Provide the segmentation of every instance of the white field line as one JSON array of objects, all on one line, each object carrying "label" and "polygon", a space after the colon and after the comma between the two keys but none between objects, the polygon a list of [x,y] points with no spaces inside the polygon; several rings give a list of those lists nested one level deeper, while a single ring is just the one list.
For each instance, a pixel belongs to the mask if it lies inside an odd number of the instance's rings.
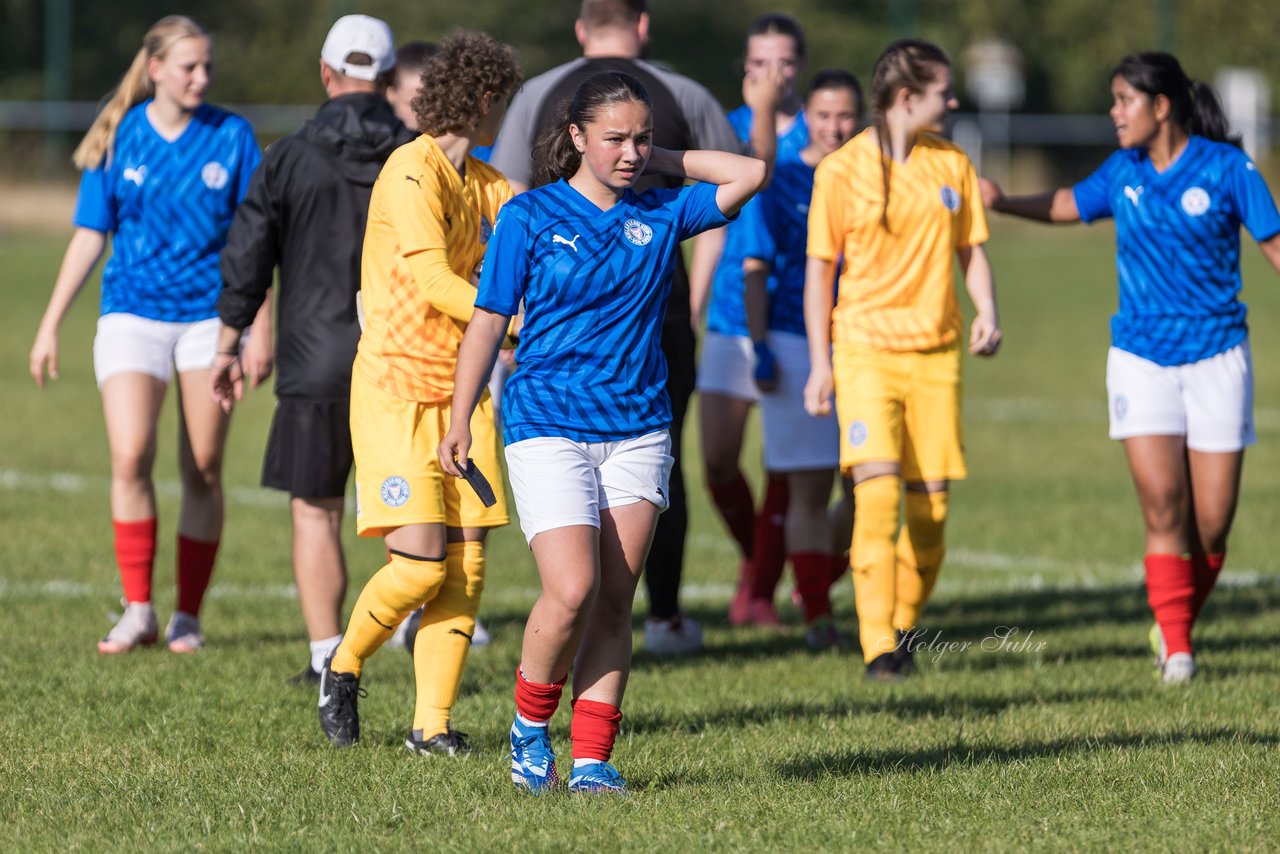
[{"label": "white field line", "polygon": [[[996,423],[1076,423],[1105,424],[1108,418],[1106,397],[1100,382],[1098,397],[1077,399],[1005,398],[966,397],[963,404],[966,419]],[[1255,425],[1258,430],[1269,432],[1280,428],[1280,407],[1255,407]]]},{"label": "white field line", "polygon": [[[83,475],[63,472],[37,474],[13,469],[0,469],[0,489],[11,490],[46,491],[81,494],[85,493],[109,495],[110,481],[108,477]],[[263,507],[288,508],[288,498],[283,492],[254,487],[230,487],[225,490],[227,503],[253,507]],[[181,482],[169,480],[156,480],[155,485],[157,495],[167,498],[179,498],[182,492]]]}]

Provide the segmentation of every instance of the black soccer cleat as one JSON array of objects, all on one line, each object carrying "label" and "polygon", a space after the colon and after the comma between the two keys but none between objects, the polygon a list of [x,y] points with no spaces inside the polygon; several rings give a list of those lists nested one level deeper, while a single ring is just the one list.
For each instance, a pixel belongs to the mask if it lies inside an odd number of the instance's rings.
[{"label": "black soccer cleat", "polygon": [[359,739],[358,698],[367,694],[359,686],[359,677],[353,674],[331,672],[331,655],[325,661],[320,672],[318,714],[321,728],[331,743],[338,747],[346,747],[355,744]]},{"label": "black soccer cleat", "polygon": [[896,652],[890,651],[881,654],[866,665],[866,678],[873,681],[889,683],[901,681],[904,677],[900,670]]},{"label": "black soccer cleat", "polygon": [[913,639],[911,631],[907,630],[894,630],[897,642],[894,652],[896,659],[898,673],[903,678],[916,672],[916,665],[914,660]]},{"label": "black soccer cleat", "polygon": [[436,735],[424,741],[421,730],[413,730],[405,743],[405,747],[410,753],[426,756],[438,755],[449,756],[467,756],[471,751],[466,734],[454,730],[450,724],[446,733]]}]

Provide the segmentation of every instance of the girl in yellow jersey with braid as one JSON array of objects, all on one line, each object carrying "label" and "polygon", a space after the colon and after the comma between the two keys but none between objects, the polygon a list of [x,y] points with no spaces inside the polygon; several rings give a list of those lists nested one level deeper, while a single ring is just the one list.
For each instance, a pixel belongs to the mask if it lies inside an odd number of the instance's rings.
[{"label": "girl in yellow jersey with braid", "polygon": [[[924,41],[904,40],[890,45],[876,63],[869,92],[875,123],[818,165],[810,211],[805,294],[805,317],[812,367],[805,391],[805,407],[814,416],[830,413],[833,392],[841,431],[841,468],[855,480],[856,507],[851,555],[861,642],[869,678],[894,681],[911,670],[912,629],[936,580],[945,549],[943,538],[949,482],[966,476],[960,425],[961,320],[952,268],[958,258],[977,314],[970,328],[969,353],[993,356],[1001,340],[992,270],[981,245],[989,235],[974,168],[961,149],[936,135],[955,104],[949,59],[941,49]],[[844,263],[833,312],[833,274],[840,259]],[[904,484],[906,493],[906,523],[899,528]]]},{"label": "girl in yellow jersey with braid", "polygon": [[509,522],[499,469],[500,444],[487,394],[471,419],[473,457],[479,469],[492,477],[497,503],[486,509],[465,482],[443,476],[434,451],[448,429],[458,343],[474,309],[476,290],[472,281],[501,206],[512,197],[502,174],[469,155],[474,146],[491,143],[521,76],[511,50],[483,33],[461,32],[446,39],[422,69],[423,87],[413,104],[423,135],[392,153],[373,187],[362,255],[362,299],[365,321],[352,374],[351,425],[357,484],[357,533],[385,538],[389,562],[372,577],[357,600],[342,641],[321,671],[319,719],[327,738],[340,747],[359,740],[357,701],[362,664],[385,642],[408,614],[429,601],[413,645],[417,696],[413,727],[405,746],[412,752],[457,755],[470,748],[449,721],[474,627],[484,575],[483,539],[487,529]]}]

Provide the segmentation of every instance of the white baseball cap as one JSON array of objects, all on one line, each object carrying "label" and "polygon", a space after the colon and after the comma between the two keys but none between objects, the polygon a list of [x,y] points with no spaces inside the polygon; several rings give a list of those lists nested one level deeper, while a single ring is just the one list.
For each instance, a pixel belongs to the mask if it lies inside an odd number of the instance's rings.
[{"label": "white baseball cap", "polygon": [[[322,48],[321,58],[324,63],[339,73],[360,80],[372,81],[395,65],[395,51],[393,34],[388,24],[380,19],[360,14],[352,14],[338,19],[329,31]],[[363,53],[372,58],[372,64],[351,64],[348,60],[353,53]]]}]

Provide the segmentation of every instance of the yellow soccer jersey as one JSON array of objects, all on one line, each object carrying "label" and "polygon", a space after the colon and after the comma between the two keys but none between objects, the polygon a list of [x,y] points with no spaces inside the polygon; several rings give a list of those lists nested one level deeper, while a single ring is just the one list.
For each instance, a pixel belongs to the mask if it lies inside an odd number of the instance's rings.
[{"label": "yellow soccer jersey", "polygon": [[960,334],[961,320],[953,278],[955,250],[982,243],[988,238],[986,217],[972,164],[958,145],[930,135],[919,136],[905,164],[889,162],[889,201],[885,228],[885,184],[879,147],[868,129],[818,164],[809,216],[807,255],[831,261],[844,258],[832,328],[832,340],[897,351],[924,351],[951,344]]},{"label": "yellow soccer jersey", "polygon": [[355,364],[373,384],[400,398],[427,403],[450,399],[452,393],[457,351],[466,324],[447,315],[430,301],[421,282],[415,281],[409,259],[428,250],[445,250],[450,270],[473,290],[470,280],[482,257],[500,207],[513,196],[503,174],[474,158],[466,159],[464,180],[432,137],[424,135],[392,152],[373,187],[363,248],[361,286],[365,322]]}]

